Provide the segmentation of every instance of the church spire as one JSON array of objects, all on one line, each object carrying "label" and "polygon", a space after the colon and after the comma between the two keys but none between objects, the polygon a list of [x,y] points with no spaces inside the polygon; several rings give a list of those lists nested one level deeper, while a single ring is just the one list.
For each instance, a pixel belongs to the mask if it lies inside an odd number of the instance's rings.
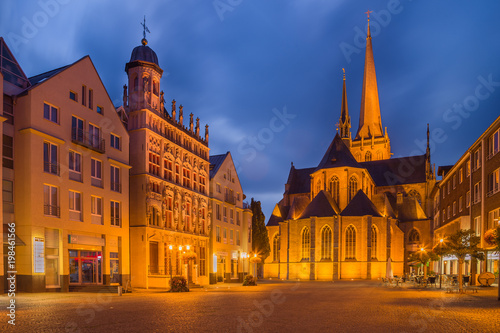
[{"label": "church spire", "polygon": [[365,63],[362,96],[360,115],[359,123],[359,127],[356,135],[356,139],[376,137],[382,137],[383,135],[380,112],[378,92],[373,54],[369,20],[369,16],[372,11],[367,11],[368,19],[368,23],[366,43]]},{"label": "church spire", "polygon": [[346,139],[351,139],[351,131],[350,133],[351,124],[350,117],[348,112],[348,108],[346,90],[346,85],[345,70],[343,67],[343,90],[342,97],[341,114],[339,122],[340,136],[341,138]]}]

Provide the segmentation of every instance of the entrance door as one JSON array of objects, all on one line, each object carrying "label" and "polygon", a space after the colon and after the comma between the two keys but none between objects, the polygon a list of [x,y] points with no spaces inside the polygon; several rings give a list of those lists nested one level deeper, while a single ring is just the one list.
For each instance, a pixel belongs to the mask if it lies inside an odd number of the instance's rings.
[{"label": "entrance door", "polygon": [[81,283],[96,283],[96,272],[95,267],[96,269],[96,263],[94,259],[84,259],[82,260],[81,271],[82,272],[81,279]]},{"label": "entrance door", "polygon": [[69,253],[70,284],[102,284],[102,251],[84,251],[70,250]]}]

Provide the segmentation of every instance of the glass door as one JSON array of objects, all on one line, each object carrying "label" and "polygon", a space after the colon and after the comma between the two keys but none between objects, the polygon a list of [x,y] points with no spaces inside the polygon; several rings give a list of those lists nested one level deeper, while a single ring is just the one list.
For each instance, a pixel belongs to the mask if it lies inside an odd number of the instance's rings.
[{"label": "glass door", "polygon": [[69,266],[70,274],[70,284],[102,284],[102,251],[84,251],[70,250]]}]

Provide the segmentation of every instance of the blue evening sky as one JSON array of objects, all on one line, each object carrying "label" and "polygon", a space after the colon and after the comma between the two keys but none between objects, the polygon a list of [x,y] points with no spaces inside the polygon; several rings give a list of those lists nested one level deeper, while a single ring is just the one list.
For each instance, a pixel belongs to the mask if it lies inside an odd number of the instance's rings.
[{"label": "blue evening sky", "polygon": [[367,9],[373,10],[371,21],[374,54],[383,126],[387,127],[395,157],[421,154],[425,148],[426,124],[438,131],[432,151],[432,161],[436,166],[453,164],[500,113],[500,39],[498,35],[499,1],[366,0],[362,1],[318,0],[173,0],[151,1],[50,0],[32,1],[3,0],[0,5],[0,36],[4,37],[26,74],[32,76],[71,63],[88,54],[93,61],[114,103],[120,105],[122,98],[122,87],[127,81],[124,69],[133,48],[141,43],[143,14],[151,32],[147,37],[150,46],[157,54],[164,73],[161,84],[167,102],[175,98],[184,108],[186,114],[192,113],[210,126],[211,155],[230,151],[238,164],[240,180],[248,199],[252,197],[261,201],[267,220],[275,203],[281,199],[291,162],[298,168],[317,166],[333,137],[340,114],[342,86],[342,67],[346,70],[349,108],[355,136],[358,125],[364,62],[364,38]]}]

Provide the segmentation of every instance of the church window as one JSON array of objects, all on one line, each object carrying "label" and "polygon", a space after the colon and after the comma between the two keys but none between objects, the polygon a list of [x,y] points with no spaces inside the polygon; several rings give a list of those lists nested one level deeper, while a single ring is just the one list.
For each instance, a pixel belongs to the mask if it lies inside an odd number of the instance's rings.
[{"label": "church window", "polygon": [[418,243],[420,240],[420,236],[419,232],[415,229],[412,229],[409,235],[409,243]]},{"label": "church window", "polygon": [[330,181],[330,193],[337,204],[339,204],[339,188],[340,190],[339,184],[339,180],[337,176],[333,176]]},{"label": "church window", "polygon": [[319,179],[316,185],[316,194],[318,194],[321,190],[321,182]]},{"label": "church window", "polygon": [[420,193],[415,190],[411,190],[408,194],[409,197],[414,198],[415,198],[421,206],[422,202],[422,201]]},{"label": "church window", "polygon": [[371,259],[377,259],[377,237],[378,239],[377,228],[373,225],[372,225],[371,230]]},{"label": "church window", "polygon": [[154,80],[153,83],[153,94],[157,96],[158,96],[158,90],[159,84],[158,86],[158,81]]},{"label": "church window", "polygon": [[279,254],[280,248],[280,239],[279,234],[276,234],[273,239],[273,261],[278,262],[280,257],[280,252]]},{"label": "church window", "polygon": [[326,226],[322,229],[321,234],[321,259],[324,260],[331,260],[332,258],[332,231],[330,227]]},{"label": "church window", "polygon": [[301,259],[304,260],[309,260],[310,254],[310,235],[309,230],[307,227],[303,229],[301,237]]},{"label": "church window", "polygon": [[139,82],[138,81],[138,77],[136,76],[133,81],[133,91],[138,91]]},{"label": "church window", "polygon": [[345,259],[356,259],[356,231],[353,225],[349,225],[346,229],[345,234],[346,243],[345,244]]},{"label": "church window", "polygon": [[358,184],[357,180],[355,176],[351,176],[351,177],[349,180],[349,187],[348,192],[349,197],[348,199],[349,201],[353,199],[353,198],[356,194],[358,189]]},{"label": "church window", "polygon": [[372,159],[372,155],[370,151],[367,151],[365,155],[365,161],[371,161]]}]

